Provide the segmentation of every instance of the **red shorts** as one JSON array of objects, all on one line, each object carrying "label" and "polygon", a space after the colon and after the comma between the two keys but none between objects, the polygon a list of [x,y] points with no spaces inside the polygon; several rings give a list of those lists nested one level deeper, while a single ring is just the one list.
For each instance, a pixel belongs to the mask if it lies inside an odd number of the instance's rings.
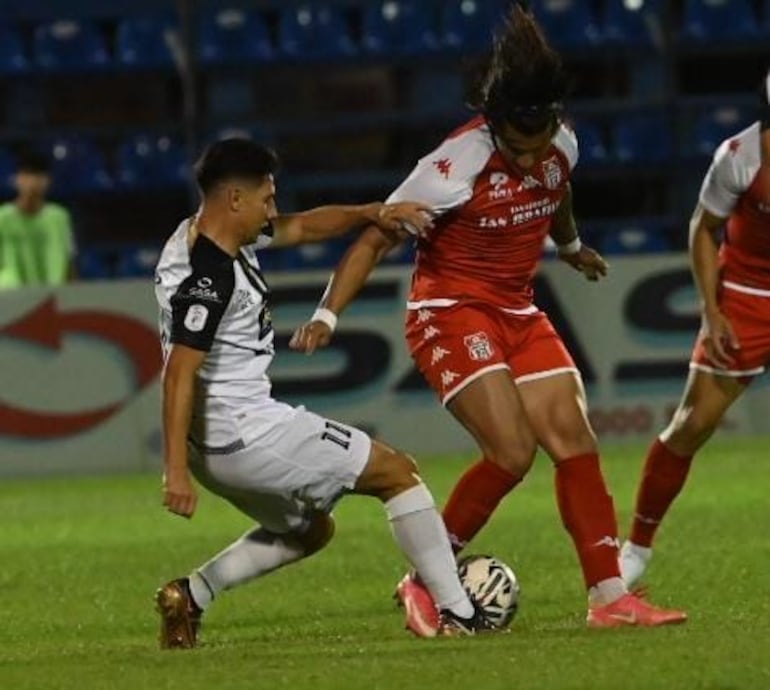
[{"label": "red shorts", "polygon": [[751,294],[728,287],[722,286],[719,296],[719,307],[730,322],[740,345],[740,349],[730,352],[734,360],[728,369],[718,369],[707,357],[701,333],[697,338],[691,360],[690,368],[721,375],[739,378],[750,378],[764,372],[766,364],[770,361],[770,295]]},{"label": "red shorts", "polygon": [[538,310],[528,314],[513,314],[483,303],[461,303],[448,307],[408,310],[406,321],[406,337],[412,356],[421,372],[444,404],[471,382],[489,371],[506,368],[511,371],[515,381],[519,383],[568,371],[579,373],[572,358],[546,315]]}]

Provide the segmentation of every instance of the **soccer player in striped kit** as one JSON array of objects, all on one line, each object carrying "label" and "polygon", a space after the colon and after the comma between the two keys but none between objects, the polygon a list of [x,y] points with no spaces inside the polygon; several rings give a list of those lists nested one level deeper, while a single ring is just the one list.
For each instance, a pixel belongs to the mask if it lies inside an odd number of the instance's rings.
[{"label": "soccer player in striped kit", "polygon": [[275,154],[254,142],[237,138],[217,142],[207,149],[195,169],[202,200],[198,214],[182,222],[166,243],[157,266],[155,284],[163,352],[164,505],[175,514],[191,518],[197,507],[197,492],[190,475],[259,524],[187,576],[171,580],[158,590],[155,601],[161,618],[160,641],[162,648],[190,648],[197,645],[201,615],[220,593],[309,556],[326,546],[334,534],[333,507],[348,492],[374,496],[383,502],[397,544],[438,600],[442,618],[424,620],[418,607],[406,608],[406,626],[419,636],[464,635],[494,628],[461,585],[446,532],[430,494],[410,457],[355,428],[273,399],[268,371],[274,356],[274,334],[269,313],[269,289],[259,266],[258,252],[261,248],[321,241],[370,222],[394,231],[405,222],[427,225],[420,205],[408,202],[322,207],[301,213],[278,215],[275,202]]}]

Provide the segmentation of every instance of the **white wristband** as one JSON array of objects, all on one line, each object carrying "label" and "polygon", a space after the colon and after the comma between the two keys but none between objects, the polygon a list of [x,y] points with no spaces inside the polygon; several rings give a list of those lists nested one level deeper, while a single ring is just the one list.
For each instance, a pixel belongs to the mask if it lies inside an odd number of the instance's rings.
[{"label": "white wristband", "polygon": [[557,251],[560,256],[570,255],[575,254],[579,252],[582,246],[581,241],[579,237],[574,237],[576,238],[566,244],[562,245],[557,245]]},{"label": "white wristband", "polygon": [[329,309],[322,307],[318,307],[311,317],[311,321],[319,321],[327,325],[332,332],[335,331],[338,319],[337,315]]}]

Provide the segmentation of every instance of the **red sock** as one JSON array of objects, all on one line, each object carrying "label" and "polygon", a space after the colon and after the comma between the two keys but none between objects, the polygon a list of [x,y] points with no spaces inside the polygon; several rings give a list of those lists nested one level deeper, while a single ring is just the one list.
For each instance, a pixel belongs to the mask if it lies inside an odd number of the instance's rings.
[{"label": "red sock", "polygon": [[522,479],[484,458],[469,468],[460,479],[454,488],[443,511],[443,518],[454,550],[457,554],[480,531],[504,496],[512,490]]},{"label": "red sock", "polygon": [[650,547],[657,529],[665,514],[685,483],[691,464],[692,456],[686,457],[676,455],[660,440],[656,439],[648,452],[637,496],[635,514],[629,539],[635,544],[646,547]]},{"label": "red sock", "polygon": [[573,539],[581,565],[586,585],[589,588],[606,579],[619,577],[617,525],[612,498],[608,492],[601,471],[598,453],[588,453],[566,459],[557,464],[555,480],[557,499],[563,523]]}]

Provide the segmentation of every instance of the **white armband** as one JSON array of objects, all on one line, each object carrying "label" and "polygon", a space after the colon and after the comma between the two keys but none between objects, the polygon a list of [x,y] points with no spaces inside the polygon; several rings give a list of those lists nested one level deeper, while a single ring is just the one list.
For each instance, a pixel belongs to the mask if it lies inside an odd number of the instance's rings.
[{"label": "white armband", "polygon": [[319,321],[327,325],[333,333],[335,331],[338,319],[337,315],[329,309],[322,307],[318,307],[311,317],[311,321]]},{"label": "white armband", "polygon": [[557,245],[557,251],[559,256],[564,256],[571,255],[575,254],[579,252],[582,246],[581,241],[579,237],[575,237],[573,240],[566,244],[561,245]]}]

